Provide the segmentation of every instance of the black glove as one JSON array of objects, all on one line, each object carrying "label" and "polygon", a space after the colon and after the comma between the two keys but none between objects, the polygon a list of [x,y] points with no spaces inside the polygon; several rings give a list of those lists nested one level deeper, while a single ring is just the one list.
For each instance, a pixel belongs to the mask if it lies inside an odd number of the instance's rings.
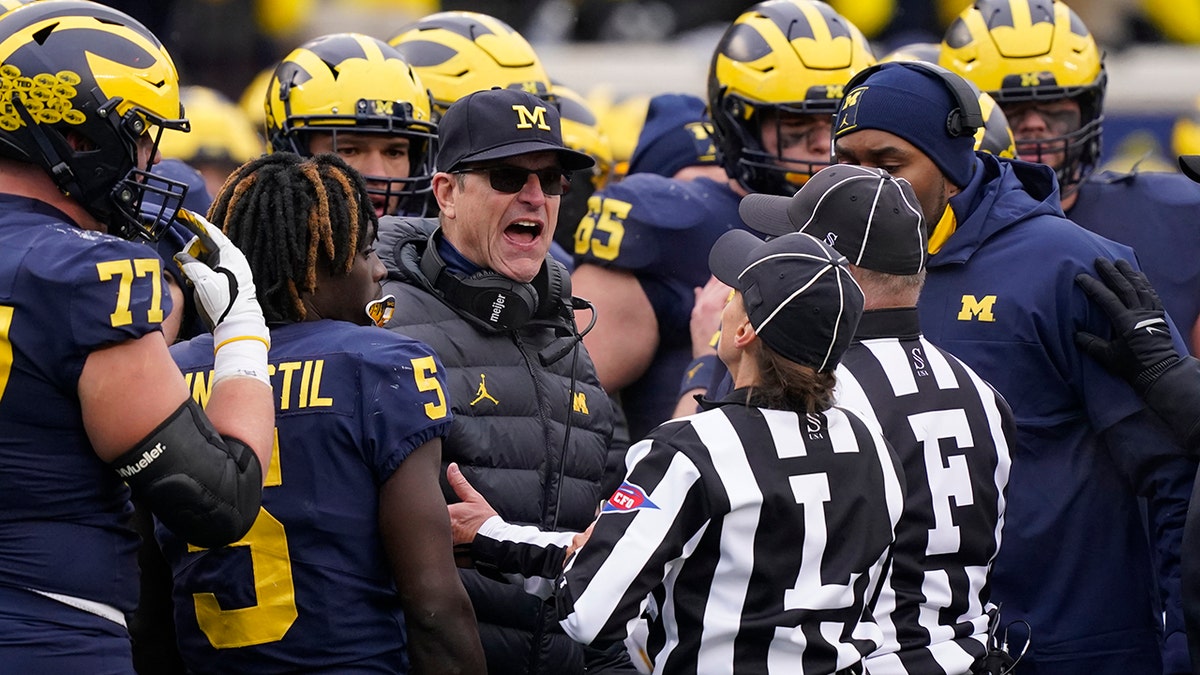
[{"label": "black glove", "polygon": [[1088,274],[1077,275],[1076,283],[1106,312],[1114,327],[1112,340],[1108,341],[1085,331],[1076,332],[1076,343],[1085,352],[1131,384],[1140,394],[1144,394],[1163,372],[1181,359],[1175,347],[1160,299],[1146,277],[1124,260],[1113,261],[1099,257],[1094,263],[1104,283]]}]

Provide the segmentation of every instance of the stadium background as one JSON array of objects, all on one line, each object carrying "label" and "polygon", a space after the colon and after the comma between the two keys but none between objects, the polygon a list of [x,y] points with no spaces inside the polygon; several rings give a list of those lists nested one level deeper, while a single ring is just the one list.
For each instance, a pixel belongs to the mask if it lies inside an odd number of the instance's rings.
[{"label": "stadium background", "polygon": [[[213,87],[235,101],[243,97],[255,76],[309,38],[332,32],[356,31],[386,40],[415,18],[440,10],[470,10],[488,13],[509,23],[531,41],[553,79],[586,95],[603,118],[609,109],[637,120],[639,107],[648,95],[670,91],[703,95],[710,53],[725,26],[754,2],[722,0],[345,0],[113,0],[108,3],[140,19],[163,40],[179,66],[183,83]],[[1106,52],[1108,75],[1103,161],[1110,167],[1126,169],[1140,159],[1144,168],[1174,170],[1174,152],[1200,152],[1200,0],[1068,0]],[[830,0],[836,9],[856,23],[873,44],[877,57],[910,42],[939,41],[944,28],[968,0]],[[614,145],[636,141],[638,120],[626,131],[612,128],[625,122],[606,123]],[[1172,147],[1173,131],[1181,117],[1179,144]]]}]

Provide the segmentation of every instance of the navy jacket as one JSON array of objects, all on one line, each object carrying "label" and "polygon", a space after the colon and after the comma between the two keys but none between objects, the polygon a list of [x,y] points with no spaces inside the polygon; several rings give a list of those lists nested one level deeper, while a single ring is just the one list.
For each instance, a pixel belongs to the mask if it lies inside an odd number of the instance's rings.
[{"label": "navy jacket", "polygon": [[[1023,662],[1022,673],[1160,673],[1160,592],[1166,597],[1167,633],[1182,631],[1179,585],[1180,539],[1195,466],[1129,386],[1075,347],[1074,336],[1079,329],[1103,336],[1111,333],[1108,317],[1075,285],[1076,274],[1092,271],[1095,257],[1134,259],[1130,249],[1082,229],[1063,216],[1052,171],[1041,166],[979,154],[972,182],[951,201],[958,228],[929,260],[927,281],[919,302],[920,322],[930,340],[959,357],[995,386],[1013,408],[1017,429],[1002,546],[994,566],[992,599],[1000,606],[1004,623],[1024,619],[1031,628],[1031,647]],[[1138,496],[1146,497],[1151,527],[1149,537]]]}]

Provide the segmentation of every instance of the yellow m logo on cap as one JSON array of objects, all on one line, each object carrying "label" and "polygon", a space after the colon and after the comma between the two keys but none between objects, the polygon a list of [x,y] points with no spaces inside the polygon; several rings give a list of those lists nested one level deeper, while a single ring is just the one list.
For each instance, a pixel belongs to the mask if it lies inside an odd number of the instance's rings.
[{"label": "yellow m logo on cap", "polygon": [[521,129],[531,129],[535,124],[540,130],[551,131],[551,128],[546,121],[546,108],[543,106],[537,106],[531,112],[525,105],[517,104],[511,107],[517,113],[518,121],[516,128]]}]

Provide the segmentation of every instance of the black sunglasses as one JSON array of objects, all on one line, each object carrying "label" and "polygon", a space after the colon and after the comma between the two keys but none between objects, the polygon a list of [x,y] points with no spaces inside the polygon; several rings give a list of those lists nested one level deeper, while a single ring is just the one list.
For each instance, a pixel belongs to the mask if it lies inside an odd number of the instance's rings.
[{"label": "black sunglasses", "polygon": [[492,188],[500,193],[513,194],[520,192],[527,183],[529,175],[536,175],[544,195],[555,196],[564,194],[570,190],[570,175],[555,167],[542,169],[532,170],[510,165],[495,165],[460,169],[453,171],[454,174],[472,173],[487,173]]}]

